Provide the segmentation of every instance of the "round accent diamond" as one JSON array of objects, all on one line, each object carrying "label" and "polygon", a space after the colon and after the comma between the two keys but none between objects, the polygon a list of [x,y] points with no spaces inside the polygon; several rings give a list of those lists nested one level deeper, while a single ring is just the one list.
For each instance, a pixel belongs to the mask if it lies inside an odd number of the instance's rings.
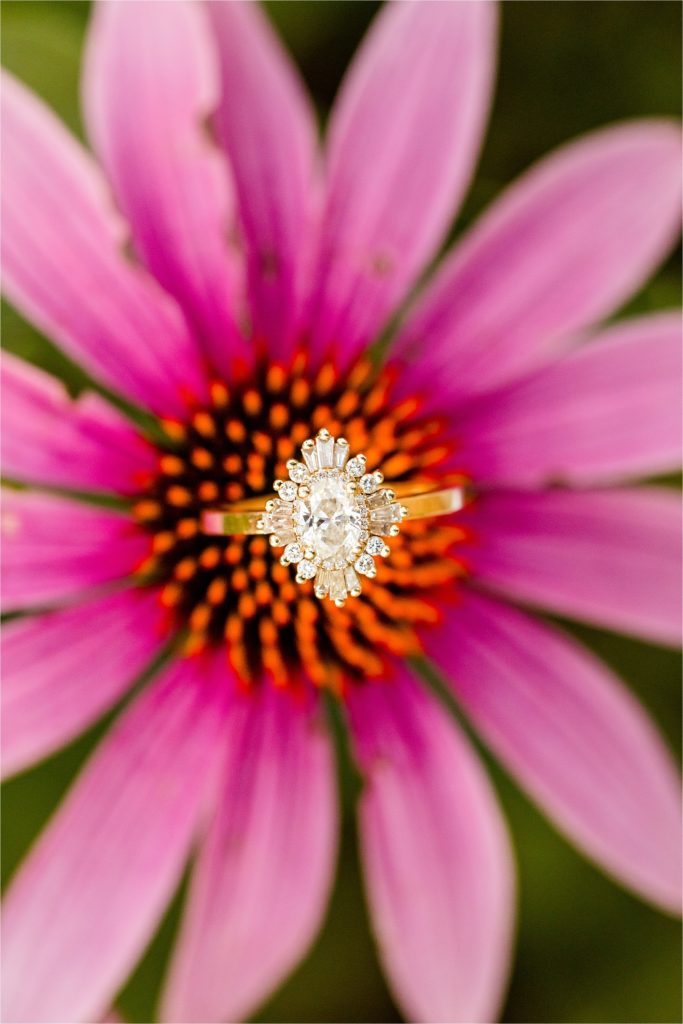
[{"label": "round accent diamond", "polygon": [[317,566],[309,560],[305,559],[300,561],[297,568],[297,579],[302,580],[306,580],[313,579],[317,573]]},{"label": "round accent diamond", "polygon": [[304,483],[309,478],[309,472],[306,466],[302,463],[291,460],[288,464],[288,470],[291,480],[298,484]]},{"label": "round accent diamond", "polygon": [[365,474],[359,481],[359,488],[366,494],[370,494],[375,491],[383,479],[382,475],[378,473],[373,473],[369,474]]},{"label": "round accent diamond", "polygon": [[389,554],[390,550],[388,546],[380,536],[371,536],[366,545],[366,550],[369,554],[385,556]]},{"label": "round accent diamond", "polygon": [[370,577],[375,575],[375,565],[372,557],[368,554],[364,554],[359,557],[355,563],[356,570],[363,575]]},{"label": "round accent diamond", "polygon": [[291,481],[283,481],[280,486],[278,491],[280,499],[290,502],[294,501],[297,495],[298,491],[296,484]]},{"label": "round accent diamond", "polygon": [[365,472],[366,461],[364,456],[358,455],[348,461],[346,468],[347,471],[350,476],[356,478],[361,477]]},{"label": "round accent diamond", "polygon": [[283,554],[283,559],[287,564],[288,562],[295,563],[300,562],[303,558],[304,553],[300,545],[295,543],[291,543],[285,546]]}]

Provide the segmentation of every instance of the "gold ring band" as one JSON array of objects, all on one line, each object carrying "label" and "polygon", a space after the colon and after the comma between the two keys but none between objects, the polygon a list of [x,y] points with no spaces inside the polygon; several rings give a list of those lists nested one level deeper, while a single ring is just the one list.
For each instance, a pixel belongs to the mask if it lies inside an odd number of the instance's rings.
[{"label": "gold ring band", "polygon": [[[415,492],[415,486],[407,482],[398,482],[390,488],[406,510],[406,518],[412,520],[447,515],[461,510],[472,498],[472,489],[467,486],[453,486],[443,489]],[[269,531],[262,526],[267,497],[256,497],[237,502],[225,507],[204,511],[202,515],[202,527],[205,534],[220,536],[265,534]]]}]

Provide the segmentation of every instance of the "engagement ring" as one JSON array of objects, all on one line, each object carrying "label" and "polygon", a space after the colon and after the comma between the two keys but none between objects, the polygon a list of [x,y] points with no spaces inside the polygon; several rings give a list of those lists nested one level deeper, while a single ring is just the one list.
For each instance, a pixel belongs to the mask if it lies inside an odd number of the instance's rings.
[{"label": "engagement ring", "polygon": [[253,534],[269,535],[271,547],[284,548],[281,559],[283,565],[295,564],[297,583],[314,580],[314,593],[320,599],[328,597],[341,607],[348,596],[358,596],[361,592],[361,575],[372,579],[376,574],[375,556],[386,557],[391,551],[384,538],[397,536],[402,520],[445,515],[462,509],[471,494],[466,485],[428,490],[403,481],[390,488],[382,486],[384,478],[380,471],[366,472],[366,457],[362,453],[351,456],[346,438],[335,438],[324,428],[314,438],[305,440],[301,449],[303,462],[292,459],[287,463],[289,479],[274,481],[275,498],[256,497],[202,513],[204,533],[223,536]]}]

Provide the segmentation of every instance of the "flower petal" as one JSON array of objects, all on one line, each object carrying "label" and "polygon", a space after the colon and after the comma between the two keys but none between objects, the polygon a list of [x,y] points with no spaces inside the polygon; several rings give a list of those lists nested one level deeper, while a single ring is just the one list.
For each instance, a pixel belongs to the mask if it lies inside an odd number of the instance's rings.
[{"label": "flower petal", "polygon": [[219,88],[215,54],[201,5],[178,0],[170,5],[153,2],[120,3],[104,0],[96,6],[87,46],[84,85],[84,103],[90,136],[113,184],[118,201],[131,225],[137,248],[150,269],[181,305],[210,359],[222,372],[230,369],[229,357],[245,346],[236,329],[238,284],[235,254],[229,252],[228,241],[234,226],[228,167],[219,149],[211,143],[203,122],[218,104]]},{"label": "flower petal", "polygon": [[292,346],[299,320],[312,223],[317,142],[315,120],[302,84],[257,4],[231,0],[215,0],[205,5],[218,41],[222,96],[215,118],[216,135],[224,145],[233,171],[246,250],[253,327],[257,339],[266,341],[273,356],[282,358]]},{"label": "flower petal", "polygon": [[680,793],[674,765],[650,719],[638,703],[605,666],[569,638],[511,608],[470,593],[449,615],[439,633],[430,633],[428,652],[447,675],[455,694],[501,761],[558,826],[600,865],[638,893],[666,909],[675,910],[680,904],[681,870]]},{"label": "flower petal", "polygon": [[3,1019],[19,1022],[90,1021],[102,1016],[151,936],[178,883],[194,837],[206,808],[208,792],[213,792],[222,753],[222,730],[225,718],[225,680],[207,672],[204,663],[187,661],[174,665],[126,711],[92,757],[15,877],[6,898],[3,920]]},{"label": "flower petal", "polygon": [[164,1002],[163,1021],[245,1020],[303,956],[320,924],[332,882],[337,823],[334,756],[317,707],[299,703],[290,695],[265,686],[233,708],[225,739],[227,758],[218,813],[199,856],[191,884],[187,908]]},{"label": "flower petal", "polygon": [[362,850],[370,905],[381,957],[398,1000],[413,1021],[479,1022],[493,1020],[500,1004],[507,975],[513,918],[513,872],[507,836],[496,801],[483,770],[457,726],[402,668],[388,683],[350,688],[349,707],[354,749],[366,782],[360,809]]},{"label": "flower petal", "polygon": [[3,181],[2,199],[4,292],[14,305],[72,357],[108,385],[134,401],[163,414],[181,413],[185,407],[184,395],[201,391],[202,384],[195,345],[175,304],[144,271],[125,262],[126,229],[113,207],[103,178],[86,153],[42,103],[15,80],[3,72],[2,107],[3,147],[2,163]]},{"label": "flower petal", "polygon": [[110,490],[122,493],[130,493],[139,489],[141,481],[155,471],[156,463],[153,450],[120,414],[96,394],[82,395],[76,402],[70,399],[63,385],[54,378],[22,360],[4,353],[0,365],[0,376],[2,387],[2,459],[5,476],[20,482],[90,490]]},{"label": "flower petal", "polygon": [[472,546],[468,557],[474,579],[508,596],[559,613],[666,644],[681,645],[681,502],[675,490],[643,489],[586,492],[551,491],[543,493],[501,492],[482,497],[472,508],[467,521],[471,524]]},{"label": "flower petal", "polygon": [[681,315],[666,313],[619,323],[598,336],[595,341],[506,387],[471,402],[457,422],[460,462],[477,480],[510,486],[535,487],[561,482],[579,485],[616,482],[624,479],[673,471],[681,465],[680,396],[681,364]]},{"label": "flower petal", "polygon": [[424,2],[385,4],[347,75],[332,113],[329,132],[328,189],[318,264],[318,282],[313,294],[313,341],[323,347],[335,342],[348,360],[378,335],[396,305],[400,302],[445,235],[470,178],[482,136],[489,105],[495,57],[495,6],[480,0],[443,3]]},{"label": "flower petal", "polygon": [[613,311],[643,283],[669,249],[680,230],[681,156],[680,129],[672,122],[652,120],[614,126],[593,133],[556,151],[530,170],[498,200],[455,249],[417,303],[399,335],[393,352],[410,365],[411,387],[420,386],[444,402],[492,389],[535,367],[548,352]]},{"label": "flower petal", "polygon": [[137,568],[149,550],[149,540],[127,517],[107,509],[89,506],[51,495],[4,490],[1,528],[3,544],[2,585],[3,611],[9,611],[77,596],[91,587],[127,576]]},{"label": "flower petal", "polygon": [[85,729],[114,704],[157,653],[162,642],[156,597],[147,591],[128,590],[71,608],[9,622],[2,629],[3,684],[2,691],[2,766],[4,775],[13,774],[48,755]]}]

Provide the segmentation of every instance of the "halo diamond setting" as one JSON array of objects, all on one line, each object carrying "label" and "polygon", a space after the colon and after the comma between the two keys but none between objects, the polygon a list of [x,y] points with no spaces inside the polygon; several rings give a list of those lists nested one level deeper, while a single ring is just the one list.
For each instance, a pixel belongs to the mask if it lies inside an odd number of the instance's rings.
[{"label": "halo diamond setting", "polygon": [[301,451],[303,461],[291,460],[287,463],[289,480],[276,480],[273,486],[278,495],[266,504],[265,512],[258,524],[259,531],[270,535],[270,545],[285,548],[280,560],[283,565],[295,564],[297,583],[314,580],[314,594],[321,599],[328,597],[340,608],[349,596],[358,597],[362,591],[361,577],[373,578],[376,574],[375,556],[386,557],[391,550],[383,538],[396,536],[408,510],[395,499],[394,491],[382,486],[384,476],[379,472],[366,472],[366,457],[360,453],[350,458],[349,443],[343,438],[334,438],[327,429],[321,429],[315,438],[304,441]]}]

